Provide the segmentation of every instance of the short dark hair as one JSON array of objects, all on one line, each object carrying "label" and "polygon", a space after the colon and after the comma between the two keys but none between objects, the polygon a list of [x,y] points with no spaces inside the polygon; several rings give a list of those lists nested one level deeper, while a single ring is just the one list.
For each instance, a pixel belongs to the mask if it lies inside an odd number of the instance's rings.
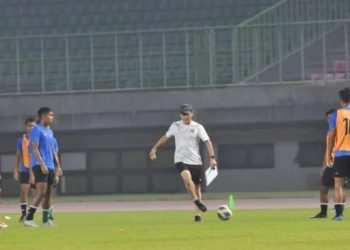
[{"label": "short dark hair", "polygon": [[330,109],[324,114],[327,116],[337,111],[335,110],[337,109]]},{"label": "short dark hair", "polygon": [[42,107],[38,110],[37,114],[38,113],[39,120],[44,114],[50,113],[48,112],[52,112],[52,109],[48,107]]},{"label": "short dark hair", "polygon": [[345,103],[350,103],[350,90],[349,88],[345,88],[339,91],[339,96],[341,100]]},{"label": "short dark hair", "polygon": [[36,122],[34,118],[30,117],[25,120],[25,125],[28,125],[29,123]]}]

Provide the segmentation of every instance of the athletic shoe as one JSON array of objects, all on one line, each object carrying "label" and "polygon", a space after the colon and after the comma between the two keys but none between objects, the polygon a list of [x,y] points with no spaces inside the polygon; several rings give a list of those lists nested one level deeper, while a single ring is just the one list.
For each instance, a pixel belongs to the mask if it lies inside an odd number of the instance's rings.
[{"label": "athletic shoe", "polygon": [[43,223],[43,226],[46,227],[56,227],[57,225],[51,220],[46,221],[48,222]]},{"label": "athletic shoe", "polygon": [[20,223],[23,223],[25,221],[26,215],[22,215],[19,220]]},{"label": "athletic shoe", "polygon": [[321,213],[321,212],[315,215],[310,217],[312,219],[323,218],[327,218],[327,214]]},{"label": "athletic shoe", "polygon": [[194,201],[195,205],[203,212],[206,212],[207,211],[207,207],[198,199]]},{"label": "athletic shoe", "polygon": [[195,222],[201,222],[201,216],[197,215],[195,217]]},{"label": "athletic shoe", "polygon": [[27,227],[37,228],[39,226],[32,220],[25,220],[24,222],[24,226]]},{"label": "athletic shoe", "polygon": [[343,221],[344,219],[345,218],[341,215],[337,216],[334,216],[333,219],[335,221]]}]

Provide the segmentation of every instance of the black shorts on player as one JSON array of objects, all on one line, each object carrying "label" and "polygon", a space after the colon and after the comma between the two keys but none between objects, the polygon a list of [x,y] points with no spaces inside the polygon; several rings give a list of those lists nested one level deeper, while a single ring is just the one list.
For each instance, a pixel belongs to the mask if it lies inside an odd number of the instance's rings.
[{"label": "black shorts on player", "polygon": [[200,184],[203,182],[202,165],[193,165],[187,164],[180,162],[178,163],[176,163],[175,166],[178,172],[180,173],[185,170],[191,171],[190,172],[192,177],[192,181],[196,184]]},{"label": "black shorts on player", "polygon": [[29,184],[30,176],[30,174],[26,172],[20,172],[19,174],[19,178],[20,184]]},{"label": "black shorts on player", "polygon": [[350,156],[345,156],[341,157],[336,157],[334,161],[334,167],[335,171],[334,176],[337,177],[341,177],[345,178],[346,177],[350,177]]},{"label": "black shorts on player", "polygon": [[33,168],[33,172],[35,179],[35,183],[43,182],[48,184],[49,185],[53,185],[55,176],[55,170],[51,169],[47,169],[49,170],[49,173],[48,174],[44,174],[42,171],[40,166],[34,166]]}]

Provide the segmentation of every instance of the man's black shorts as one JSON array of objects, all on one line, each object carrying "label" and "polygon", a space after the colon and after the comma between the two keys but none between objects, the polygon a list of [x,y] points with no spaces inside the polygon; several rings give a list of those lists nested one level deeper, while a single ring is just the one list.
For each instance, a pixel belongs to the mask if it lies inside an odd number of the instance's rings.
[{"label": "man's black shorts", "polygon": [[29,184],[30,176],[30,174],[26,172],[19,172],[19,178],[20,184]]},{"label": "man's black shorts", "polygon": [[202,165],[193,165],[187,164],[180,162],[178,163],[176,163],[175,166],[178,172],[180,173],[185,170],[191,171],[190,172],[192,177],[192,181],[196,184],[201,184],[203,181]]},{"label": "man's black shorts", "polygon": [[35,183],[43,182],[48,184],[51,185],[54,183],[55,174],[55,170],[53,169],[49,169],[49,173],[47,174],[43,174],[40,166],[34,166],[33,168],[33,172],[35,179]]},{"label": "man's black shorts", "polygon": [[322,181],[321,185],[330,188],[334,188],[335,181],[334,180],[335,168],[333,167],[326,167],[323,173],[322,177]]},{"label": "man's black shorts", "polygon": [[336,157],[334,161],[335,175],[333,176],[338,177],[350,177],[350,156],[345,156],[341,157]]}]

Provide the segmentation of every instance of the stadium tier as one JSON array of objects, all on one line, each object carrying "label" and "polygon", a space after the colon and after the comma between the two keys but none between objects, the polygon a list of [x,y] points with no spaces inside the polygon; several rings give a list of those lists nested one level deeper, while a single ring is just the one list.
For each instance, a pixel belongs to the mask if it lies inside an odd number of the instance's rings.
[{"label": "stadium tier", "polygon": [[[250,83],[312,80],[310,75],[318,72],[307,73],[305,58],[300,59],[303,69],[291,72],[292,68],[288,66],[288,71],[284,70],[284,64],[298,52],[307,53],[307,49],[328,34],[343,25],[348,25],[347,18],[349,11],[348,1],[338,0],[331,3],[323,0],[297,1],[286,0],[280,1],[233,1],[229,0],[205,1],[162,1],[111,1],[67,2],[19,1],[3,2],[2,17],[4,27],[0,33],[9,29],[17,32],[15,36],[0,36],[0,94],[87,91],[93,91],[119,89],[136,89],[211,86]],[[17,21],[20,27],[25,27],[26,34],[14,26]],[[31,23],[39,17],[46,21],[36,21],[38,25]],[[328,49],[326,41],[321,51]],[[108,19],[111,24],[103,23]],[[148,14],[153,18],[147,19]]]},{"label": "stadium tier", "polygon": [[1,1],[0,8],[1,24],[0,35],[5,36],[19,35],[58,34],[92,32],[109,31],[138,30],[168,28],[215,26],[236,24],[248,18],[253,16],[262,10],[279,1],[277,0],[177,0],[78,0],[73,1],[67,0],[13,0],[11,1]]}]

